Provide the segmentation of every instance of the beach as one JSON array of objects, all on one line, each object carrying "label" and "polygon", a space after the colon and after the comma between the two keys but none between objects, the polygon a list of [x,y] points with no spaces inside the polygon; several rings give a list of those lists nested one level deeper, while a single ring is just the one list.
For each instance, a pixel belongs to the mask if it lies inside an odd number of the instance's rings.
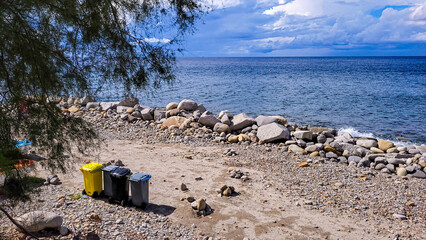
[{"label": "beach", "polygon": [[[94,231],[101,239],[271,239],[277,238],[294,239],[424,239],[426,235],[424,214],[425,210],[424,193],[424,171],[425,145],[412,145],[404,146],[369,138],[355,138],[346,133],[323,127],[301,126],[287,122],[285,118],[278,116],[264,116],[253,118],[243,114],[233,114],[227,111],[214,114],[205,110],[202,104],[189,100],[168,103],[164,108],[151,108],[139,105],[133,97],[116,103],[96,102],[87,102],[83,99],[67,98],[58,103],[64,113],[74,117],[81,117],[94,124],[104,142],[92,155],[73,159],[73,168],[66,174],[56,173],[62,184],[42,186],[40,194],[34,196],[31,204],[21,204],[14,209],[15,216],[36,209],[52,211],[62,216],[70,234],[58,238],[67,239],[80,232],[82,236]],[[116,204],[110,204],[104,199],[95,199],[88,197],[72,199],[83,190],[83,178],[78,168],[88,162],[98,162],[104,165],[117,164],[118,160],[133,172],[151,173],[150,188],[150,205],[144,210],[129,206],[124,208]],[[190,198],[198,201],[202,197],[212,210],[209,214],[202,214],[191,207]],[[14,236],[17,232],[3,216],[1,232],[7,236]],[[45,179],[51,174],[36,164],[33,173]],[[234,193],[228,197],[217,190],[224,184],[233,187]],[[182,183],[188,188],[182,192]]]}]

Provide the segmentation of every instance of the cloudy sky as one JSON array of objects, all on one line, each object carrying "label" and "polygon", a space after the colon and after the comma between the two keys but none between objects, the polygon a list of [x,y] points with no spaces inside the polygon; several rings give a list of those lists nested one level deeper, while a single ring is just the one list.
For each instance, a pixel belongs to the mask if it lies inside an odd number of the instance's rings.
[{"label": "cloudy sky", "polygon": [[203,18],[197,26],[198,30],[195,34],[187,38],[184,56],[190,57],[227,56],[376,56],[399,55],[426,55],[426,0],[420,0],[205,0],[215,9]]}]

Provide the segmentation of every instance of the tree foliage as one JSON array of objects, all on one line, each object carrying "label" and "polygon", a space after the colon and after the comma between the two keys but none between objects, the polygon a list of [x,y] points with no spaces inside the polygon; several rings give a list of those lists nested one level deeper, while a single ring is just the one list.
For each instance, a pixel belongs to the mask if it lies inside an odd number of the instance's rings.
[{"label": "tree foliage", "polygon": [[175,56],[185,35],[192,32],[194,22],[202,13],[200,4],[195,0],[13,0],[1,0],[0,6],[0,167],[3,171],[12,169],[17,157],[14,145],[17,138],[31,140],[39,153],[47,158],[48,168],[65,170],[66,164],[65,155],[71,153],[71,148],[75,147],[81,152],[96,143],[96,133],[89,124],[81,119],[65,116],[52,100],[51,96],[90,95],[93,88],[113,83],[122,83],[128,91],[133,88],[143,88],[151,84],[155,86],[174,80],[173,69]]}]

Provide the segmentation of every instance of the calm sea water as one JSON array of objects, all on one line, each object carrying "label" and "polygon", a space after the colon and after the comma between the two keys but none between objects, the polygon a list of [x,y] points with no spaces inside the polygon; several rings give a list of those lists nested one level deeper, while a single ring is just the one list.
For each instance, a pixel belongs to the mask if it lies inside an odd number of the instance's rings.
[{"label": "calm sea water", "polygon": [[[182,58],[178,60],[177,80],[172,86],[165,85],[152,94],[141,92],[136,94],[142,104],[150,106],[164,106],[171,101],[179,101],[186,98],[204,104],[207,109],[215,113],[226,109],[236,114],[243,111],[254,117],[260,114],[267,115],[282,115],[292,122],[351,130],[355,134],[373,135],[380,138],[399,140],[403,137],[417,143],[426,143],[426,57],[352,57],[346,58],[338,57],[336,58]],[[103,100],[118,100],[122,98],[122,93],[116,91],[99,97]]]}]

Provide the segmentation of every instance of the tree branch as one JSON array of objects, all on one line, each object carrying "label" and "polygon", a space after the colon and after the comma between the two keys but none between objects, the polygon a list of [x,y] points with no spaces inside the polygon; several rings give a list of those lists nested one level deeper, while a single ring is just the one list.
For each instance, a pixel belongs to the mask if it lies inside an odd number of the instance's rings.
[{"label": "tree branch", "polygon": [[2,206],[0,206],[0,210],[8,217],[10,221],[26,234],[28,236],[30,236],[35,239],[39,239],[36,236],[29,232],[21,225],[11,216],[9,214]]}]

